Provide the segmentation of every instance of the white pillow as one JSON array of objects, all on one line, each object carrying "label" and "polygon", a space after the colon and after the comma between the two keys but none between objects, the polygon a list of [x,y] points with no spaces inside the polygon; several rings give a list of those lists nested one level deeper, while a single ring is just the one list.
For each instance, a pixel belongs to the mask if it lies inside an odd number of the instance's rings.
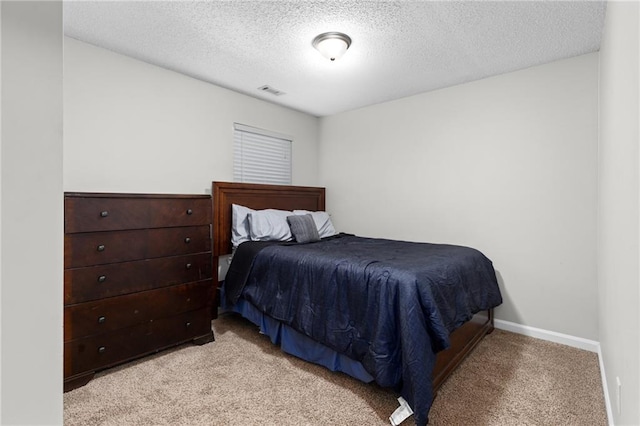
[{"label": "white pillow", "polygon": [[287,220],[287,216],[293,215],[291,211],[278,210],[272,209],[268,209],[250,212],[248,216],[249,224],[249,233],[252,241],[288,241],[292,239],[292,235]]},{"label": "white pillow", "polygon": [[294,210],[294,214],[301,215],[310,214],[313,218],[319,233],[319,237],[323,238],[337,234],[337,233],[331,221],[330,217],[328,213],[324,211],[314,211],[298,210]]},{"label": "white pillow", "polygon": [[254,210],[240,205],[232,204],[232,234],[231,241],[234,248],[246,241],[251,241],[248,217],[249,213],[253,212]]}]

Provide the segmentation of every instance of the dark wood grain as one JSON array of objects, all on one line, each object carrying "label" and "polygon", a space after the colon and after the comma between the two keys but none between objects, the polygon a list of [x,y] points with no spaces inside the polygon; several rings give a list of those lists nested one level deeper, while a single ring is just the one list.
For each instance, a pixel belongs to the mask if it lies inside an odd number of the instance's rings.
[{"label": "dark wood grain", "polygon": [[[152,258],[164,256],[169,256],[177,254],[198,253],[212,250],[211,234],[211,225],[205,226],[191,227],[169,228],[154,230],[148,230],[148,245],[147,257]],[[167,242],[174,243],[172,248]]]},{"label": "dark wood grain", "polygon": [[210,280],[200,282],[177,285],[159,289],[129,294],[121,297],[117,297],[66,306],[64,312],[64,341],[67,342],[71,340],[112,331],[165,316],[172,316],[183,312],[195,310],[206,307],[210,304],[212,288]]},{"label": "dark wood grain", "polygon": [[210,313],[209,308],[184,313],[174,316],[160,318],[126,328],[86,338],[69,341],[64,344],[65,357],[64,376],[69,377],[94,371],[125,362],[153,352],[197,338],[201,339],[212,335]]},{"label": "dark wood grain", "polygon": [[190,340],[202,344],[212,341],[211,314],[214,289],[211,234],[212,204],[210,196],[194,195],[83,193],[65,193],[64,320],[64,391],[87,384],[96,371]]},{"label": "dark wood grain", "polygon": [[206,252],[192,255],[176,256],[78,268],[64,270],[64,298],[65,304],[73,304],[148,290],[189,282],[212,278],[212,271],[211,252]]},{"label": "dark wood grain", "polygon": [[90,196],[66,197],[65,202],[65,232],[70,233],[165,227],[207,225],[211,223],[210,198],[206,196],[195,198],[174,197],[170,198],[141,198],[123,197],[121,195],[108,197]]},{"label": "dark wood grain", "polygon": [[438,353],[432,376],[433,380],[433,388],[435,393],[456,368],[481,340],[485,335],[490,333],[494,330],[493,317],[493,310],[487,310],[477,314],[470,320],[454,331],[450,336],[451,346],[447,349]]},{"label": "dark wood grain", "polygon": [[238,204],[253,209],[265,209],[270,208],[284,210],[298,210],[321,211],[325,210],[325,189],[317,187],[270,185],[224,182],[212,182],[213,220],[213,232],[214,244],[213,253],[215,257],[231,253],[231,234],[232,204]]},{"label": "dark wood grain", "polygon": [[164,200],[150,200],[150,206],[151,213],[150,222],[150,227],[178,226],[210,225],[212,220],[211,199],[209,197],[200,199],[174,199],[169,203],[165,203]]},{"label": "dark wood grain", "polygon": [[[63,388],[63,392],[68,392],[72,390],[83,386],[93,379],[95,375],[95,371],[91,370],[92,371],[84,372],[70,376],[65,376]],[[66,368],[67,359],[65,356],[65,372]]]},{"label": "dark wood grain", "polygon": [[206,252],[211,250],[210,225],[190,227],[178,227],[120,231],[65,234],[65,268],[73,268],[104,264],[194,253]]}]

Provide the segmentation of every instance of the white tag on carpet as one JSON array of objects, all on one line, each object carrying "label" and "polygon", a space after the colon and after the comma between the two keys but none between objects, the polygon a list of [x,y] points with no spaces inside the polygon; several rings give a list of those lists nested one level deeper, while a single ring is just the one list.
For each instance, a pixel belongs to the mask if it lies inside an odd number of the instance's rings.
[{"label": "white tag on carpet", "polygon": [[398,401],[400,405],[392,414],[389,419],[392,426],[397,426],[401,424],[401,423],[413,414],[413,411],[405,399],[399,396]]}]

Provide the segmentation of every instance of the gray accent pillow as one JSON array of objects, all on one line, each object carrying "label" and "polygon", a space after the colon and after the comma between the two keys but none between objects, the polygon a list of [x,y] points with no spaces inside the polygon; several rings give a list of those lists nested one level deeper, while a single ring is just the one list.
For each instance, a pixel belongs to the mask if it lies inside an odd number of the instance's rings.
[{"label": "gray accent pillow", "polygon": [[296,241],[300,243],[306,243],[320,240],[319,234],[313,218],[309,213],[305,215],[292,215],[287,217],[287,221],[289,225],[292,234]]}]

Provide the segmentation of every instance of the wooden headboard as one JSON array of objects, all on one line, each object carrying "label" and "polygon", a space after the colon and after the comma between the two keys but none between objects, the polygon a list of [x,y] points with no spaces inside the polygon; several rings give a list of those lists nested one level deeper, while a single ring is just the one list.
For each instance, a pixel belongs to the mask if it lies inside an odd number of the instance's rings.
[{"label": "wooden headboard", "polygon": [[222,182],[213,182],[212,184],[213,220],[213,239],[214,243],[213,256],[215,257],[232,253],[231,236],[232,204],[238,204],[256,210],[269,208],[283,210],[298,210],[321,211],[325,210],[325,188],[319,187],[291,186],[257,184]]}]

